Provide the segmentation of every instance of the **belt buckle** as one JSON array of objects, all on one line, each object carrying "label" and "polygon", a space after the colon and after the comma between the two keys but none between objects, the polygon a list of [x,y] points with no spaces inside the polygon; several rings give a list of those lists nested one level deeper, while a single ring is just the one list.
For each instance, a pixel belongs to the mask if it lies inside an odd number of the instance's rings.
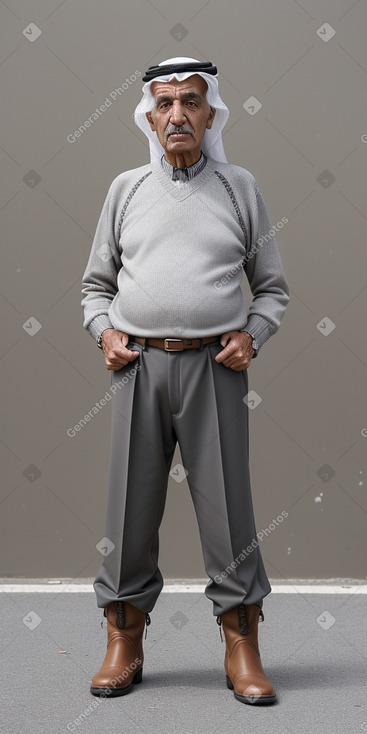
[{"label": "belt buckle", "polygon": [[[182,351],[183,349],[183,340],[179,338],[165,338],[164,341],[164,347],[165,351]],[[168,342],[180,342],[181,346],[180,347],[175,349],[174,347],[170,348],[168,345]]]}]

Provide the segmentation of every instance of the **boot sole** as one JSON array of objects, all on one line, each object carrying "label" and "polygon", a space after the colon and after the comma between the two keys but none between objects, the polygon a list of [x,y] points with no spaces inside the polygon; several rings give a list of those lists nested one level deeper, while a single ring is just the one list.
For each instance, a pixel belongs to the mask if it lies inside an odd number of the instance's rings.
[{"label": "boot sole", "polygon": [[143,667],[141,669],[137,671],[130,684],[123,688],[96,687],[91,686],[90,691],[93,695],[98,696],[102,695],[112,697],[121,696],[126,694],[130,692],[134,684],[142,683],[142,677]]},{"label": "boot sole", "polygon": [[237,694],[231,681],[228,675],[226,675],[226,681],[228,689],[233,690],[235,698],[241,702],[251,705],[266,705],[270,704],[275,703],[277,699],[276,695],[247,696],[244,696]]}]

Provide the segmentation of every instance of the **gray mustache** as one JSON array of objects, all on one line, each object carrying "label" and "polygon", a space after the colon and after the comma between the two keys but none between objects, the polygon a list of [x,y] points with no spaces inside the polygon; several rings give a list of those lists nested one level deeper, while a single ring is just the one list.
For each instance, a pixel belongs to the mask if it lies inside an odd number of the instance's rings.
[{"label": "gray mustache", "polygon": [[175,126],[171,124],[167,126],[166,131],[166,138],[168,138],[172,133],[176,132],[187,133],[191,135],[193,134],[193,133],[192,129],[185,125],[181,126],[182,127]]}]

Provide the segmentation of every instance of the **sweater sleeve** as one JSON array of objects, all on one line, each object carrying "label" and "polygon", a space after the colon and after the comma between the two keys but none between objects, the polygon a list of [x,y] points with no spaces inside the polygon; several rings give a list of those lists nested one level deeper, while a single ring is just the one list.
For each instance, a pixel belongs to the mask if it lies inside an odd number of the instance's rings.
[{"label": "sweater sleeve", "polygon": [[254,179],[255,189],[249,209],[250,223],[250,236],[246,255],[243,262],[243,267],[250,286],[253,297],[248,313],[248,319],[246,325],[241,331],[249,331],[255,338],[259,345],[259,349],[278,329],[289,299],[289,288],[270,219],[263,197],[255,180]]},{"label": "sweater sleeve", "polygon": [[115,237],[115,209],[113,195],[113,183],[111,185],[101,211],[88,261],[82,280],[82,293],[84,297],[81,304],[84,309],[84,319],[83,326],[96,341],[105,328],[114,328],[108,316],[108,310],[118,290],[117,279],[118,273],[122,265],[121,257]]}]

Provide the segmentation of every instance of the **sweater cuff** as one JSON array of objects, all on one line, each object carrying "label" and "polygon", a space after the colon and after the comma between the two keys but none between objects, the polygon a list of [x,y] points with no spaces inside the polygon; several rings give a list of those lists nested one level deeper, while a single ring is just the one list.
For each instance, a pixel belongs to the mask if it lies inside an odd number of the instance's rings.
[{"label": "sweater cuff", "polygon": [[271,328],[269,324],[263,317],[254,314],[250,315],[246,324],[240,331],[246,331],[252,334],[256,341],[258,342],[259,348],[257,352],[257,356],[260,350],[263,345],[272,334]]},{"label": "sweater cuff", "polygon": [[114,328],[107,314],[101,314],[103,315],[96,316],[89,324],[86,328],[89,334],[97,341],[102,332],[106,329],[110,328]]}]

